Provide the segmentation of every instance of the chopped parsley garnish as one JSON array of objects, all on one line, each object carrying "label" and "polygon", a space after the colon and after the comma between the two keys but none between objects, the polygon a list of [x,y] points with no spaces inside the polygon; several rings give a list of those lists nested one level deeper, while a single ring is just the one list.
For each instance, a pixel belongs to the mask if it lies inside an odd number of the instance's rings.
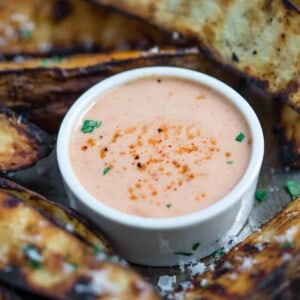
[{"label": "chopped parsley garnish", "polygon": [[215,259],[219,259],[221,257],[225,254],[225,250],[223,246],[222,248],[219,249],[214,252],[213,255]]},{"label": "chopped parsley garnish", "polygon": [[264,189],[257,189],[255,193],[255,197],[257,201],[261,202],[265,200],[268,194],[268,191]]},{"label": "chopped parsley garnish", "polygon": [[111,168],[109,167],[105,167],[103,171],[103,175],[105,175],[109,172]]},{"label": "chopped parsley garnish", "polygon": [[190,256],[194,254],[190,252],[182,252],[178,251],[180,252],[174,252],[175,255]]},{"label": "chopped parsley garnish", "polygon": [[102,123],[101,121],[89,120],[85,120],[83,123],[82,128],[81,126],[81,131],[84,133],[90,133],[94,131],[94,129],[98,128],[100,127]]},{"label": "chopped parsley garnish", "polygon": [[201,245],[200,242],[197,242],[193,244],[192,249],[194,251],[196,251],[200,246]]},{"label": "chopped parsley garnish", "polygon": [[32,31],[31,31],[27,29],[21,29],[20,34],[20,35],[23,40],[29,40],[32,36]]},{"label": "chopped parsley garnish", "polygon": [[43,67],[47,67],[49,65],[57,64],[61,62],[63,59],[62,57],[58,56],[54,56],[54,57],[47,59],[43,59],[41,60],[41,64]]},{"label": "chopped parsley garnish", "polygon": [[[179,252],[174,252],[175,255],[190,256],[194,254],[192,252],[178,251]],[[200,242],[197,242],[193,244],[192,247],[192,251],[194,252],[199,248],[201,244]]]},{"label": "chopped parsley garnish", "polygon": [[40,263],[44,260],[43,259],[38,249],[35,245],[31,244],[28,244],[23,246],[23,251],[25,256],[28,260],[27,264],[28,264],[29,267],[36,269],[41,268],[42,264]]},{"label": "chopped parsley garnish", "polygon": [[171,208],[172,204],[169,203],[167,204],[166,205],[167,208]]},{"label": "chopped parsley garnish", "polygon": [[98,247],[94,247],[92,252],[95,256],[96,255],[102,252],[103,250],[102,249]]},{"label": "chopped parsley garnish", "polygon": [[229,165],[233,164],[234,161],[232,160],[226,161],[226,164],[230,164]]},{"label": "chopped parsley garnish", "polygon": [[285,249],[290,249],[294,247],[294,246],[293,242],[289,241],[286,241],[288,242],[283,242],[285,243],[281,244],[280,248]]},{"label": "chopped parsley garnish", "polygon": [[33,260],[29,260],[27,263],[28,266],[33,269],[40,269],[42,266],[43,265],[39,262]]},{"label": "chopped parsley garnish", "polygon": [[245,136],[242,132],[240,133],[236,136],[235,140],[239,142],[242,142],[245,137]]},{"label": "chopped parsley garnish", "polygon": [[76,270],[77,268],[78,270],[78,264],[74,262],[69,264]]},{"label": "chopped parsley garnish", "polygon": [[293,181],[289,180],[287,180],[285,186],[287,191],[293,200],[299,195],[300,195],[300,184],[297,183]]}]

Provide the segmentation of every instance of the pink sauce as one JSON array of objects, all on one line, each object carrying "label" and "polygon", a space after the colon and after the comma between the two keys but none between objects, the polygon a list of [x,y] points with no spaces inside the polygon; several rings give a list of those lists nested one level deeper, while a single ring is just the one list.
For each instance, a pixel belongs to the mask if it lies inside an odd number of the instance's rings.
[{"label": "pink sauce", "polygon": [[[172,78],[158,78],[150,77],[131,82],[105,94],[84,113],[73,133],[69,148],[72,166],[78,179],[89,193],[104,203],[122,212],[145,217],[171,217],[195,212],[214,203],[227,194],[238,182],[247,168],[251,152],[251,135],[246,121],[236,108],[217,92],[193,82]],[[99,122],[92,132],[82,133],[82,127],[85,120],[91,120]],[[235,140],[239,134],[242,141]]]}]

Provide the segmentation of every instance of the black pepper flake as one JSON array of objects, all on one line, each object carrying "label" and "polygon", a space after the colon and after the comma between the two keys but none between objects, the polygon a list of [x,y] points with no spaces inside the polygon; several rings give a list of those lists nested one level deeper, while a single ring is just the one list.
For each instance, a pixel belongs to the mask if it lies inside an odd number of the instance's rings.
[{"label": "black pepper flake", "polygon": [[161,130],[163,129],[159,128],[156,130],[160,133],[163,131]]},{"label": "black pepper flake", "polygon": [[231,60],[234,62],[239,62],[239,58],[234,51],[232,54]]},{"label": "black pepper flake", "polygon": [[138,161],[137,166],[138,168],[142,168],[142,164],[139,162]]},{"label": "black pepper flake", "polygon": [[105,146],[104,151],[107,152],[108,150],[107,146],[106,148]]},{"label": "black pepper flake", "polygon": [[134,159],[137,160],[140,158],[139,155],[136,155]]},{"label": "black pepper flake", "polygon": [[157,81],[159,83],[161,83],[161,79],[158,78]]}]

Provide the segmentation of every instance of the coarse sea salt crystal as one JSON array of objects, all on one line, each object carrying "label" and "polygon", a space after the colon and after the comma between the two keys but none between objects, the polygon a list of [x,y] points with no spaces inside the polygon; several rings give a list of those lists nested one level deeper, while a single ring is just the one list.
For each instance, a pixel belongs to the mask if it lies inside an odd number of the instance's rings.
[{"label": "coarse sea salt crystal", "polygon": [[275,238],[273,239],[279,243],[290,242],[292,242],[294,237],[297,232],[297,228],[296,226],[292,226],[292,227],[288,229],[285,233],[285,234],[273,237]]},{"label": "coarse sea salt crystal", "polygon": [[68,223],[67,223],[65,227],[66,230],[70,232],[73,232],[74,228],[74,226],[72,224]]},{"label": "coarse sea salt crystal", "polygon": [[237,273],[230,273],[227,275],[229,279],[234,280],[238,279],[237,278]]},{"label": "coarse sea salt crystal", "polygon": [[208,279],[204,278],[202,280],[201,278],[200,285],[201,287],[205,287],[209,286],[210,283],[209,283]]},{"label": "coarse sea salt crystal", "polygon": [[257,251],[261,251],[265,248],[264,247],[262,243],[257,243],[256,245],[255,243],[255,248],[259,250]]},{"label": "coarse sea salt crystal", "polygon": [[75,270],[74,265],[73,265],[69,263],[63,263],[62,270],[63,274],[69,274],[73,272]]},{"label": "coarse sea salt crystal", "polygon": [[243,257],[242,263],[239,267],[238,269],[241,271],[248,270],[252,268],[255,263],[256,265],[256,260],[250,257],[245,257],[244,259]]},{"label": "coarse sea salt crystal", "polygon": [[293,256],[289,253],[285,253],[282,255],[282,259],[284,262],[289,261],[291,260]]},{"label": "coarse sea salt crystal", "polygon": [[89,293],[95,295],[101,295],[107,293],[111,295],[115,295],[119,293],[121,289],[121,288],[118,284],[111,282],[106,271],[100,270],[102,271],[90,271],[89,274],[91,278],[91,281],[87,284],[76,284],[75,287],[75,291],[78,293]]},{"label": "coarse sea salt crystal", "polygon": [[181,260],[179,262],[179,268],[182,273],[185,272],[185,262]]},{"label": "coarse sea salt crystal", "polygon": [[205,264],[201,262],[198,263],[190,266],[191,274],[192,276],[196,276],[194,275],[198,274],[200,275],[203,274],[206,268]]},{"label": "coarse sea salt crystal", "polygon": [[158,288],[163,292],[169,292],[173,291],[174,287],[174,285],[176,282],[176,277],[174,274],[173,276],[163,275],[164,276],[160,276],[157,284]]},{"label": "coarse sea salt crystal", "polygon": [[224,270],[225,269],[229,269],[228,270],[232,268],[232,264],[228,261],[225,261],[223,265]]},{"label": "coarse sea salt crystal", "polygon": [[29,258],[30,259],[36,262],[43,262],[44,260],[44,259],[37,250],[38,249],[32,248],[30,248],[26,250],[26,254]]},{"label": "coarse sea salt crystal", "polygon": [[179,33],[175,31],[173,31],[172,34],[172,39],[174,40],[178,40],[180,37]]},{"label": "coarse sea salt crystal", "polygon": [[191,281],[184,281],[186,282],[181,282],[179,285],[182,289],[183,290],[185,291],[192,287],[193,287],[193,285]]}]

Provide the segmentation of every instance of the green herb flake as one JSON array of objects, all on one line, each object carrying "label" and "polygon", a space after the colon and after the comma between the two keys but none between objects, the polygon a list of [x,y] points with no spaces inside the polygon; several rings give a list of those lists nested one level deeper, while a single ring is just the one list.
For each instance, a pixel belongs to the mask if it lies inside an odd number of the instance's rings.
[{"label": "green herb flake", "polygon": [[255,197],[257,201],[261,202],[265,200],[268,194],[268,191],[264,189],[257,189],[255,193]]},{"label": "green herb flake", "polygon": [[101,121],[89,120],[85,120],[83,123],[82,128],[81,126],[81,131],[84,133],[90,133],[94,131],[95,129],[100,127],[102,123]]},{"label": "green herb flake", "polygon": [[293,181],[289,180],[287,181],[286,182],[285,187],[287,191],[293,200],[298,196],[300,195],[300,184],[297,183]]},{"label": "green herb flake", "polygon": [[180,252],[174,252],[175,255],[190,256],[192,256],[194,254],[190,252],[184,252],[178,251]]},{"label": "green herb flake", "polygon": [[31,31],[27,29],[21,29],[20,34],[20,35],[23,40],[29,40],[32,36],[32,31]]},{"label": "green herb flake", "polygon": [[109,172],[111,168],[109,167],[105,167],[103,171],[103,175],[105,175]]},{"label": "green herb flake", "polygon": [[241,142],[244,140],[245,136],[242,132],[238,134],[235,139],[236,141]]},{"label": "green herb flake", "polygon": [[286,242],[282,243],[284,244],[281,244],[280,248],[285,249],[292,249],[294,246],[293,242],[289,241]]},{"label": "green herb flake", "polygon": [[39,269],[43,266],[42,265],[41,263],[34,260],[29,260],[27,263],[28,266],[33,269]]},{"label": "green herb flake", "polygon": [[221,257],[225,254],[225,250],[223,246],[222,248],[219,249],[214,252],[213,255],[215,259],[219,259]]},{"label": "green herb flake", "polygon": [[166,206],[167,208],[171,208],[173,206],[171,205],[173,204],[170,203],[166,204]]},{"label": "green herb flake", "polygon": [[56,64],[60,63],[63,59],[62,57],[58,56],[54,56],[53,58],[47,59],[42,59],[41,62],[41,66],[46,67],[50,65]]},{"label": "green herb flake", "polygon": [[[28,260],[27,263],[29,267],[34,269],[38,269],[42,267],[42,265],[39,259],[35,259],[35,256],[40,255],[38,250],[36,246],[32,244],[27,244],[23,246],[23,251],[25,255]],[[34,257],[33,255],[34,253]]]},{"label": "green herb flake", "polygon": [[192,249],[194,251],[195,251],[200,247],[201,243],[199,242],[197,242],[193,244]]},{"label": "green herb flake", "polygon": [[226,164],[231,165],[235,162],[232,160],[228,160],[230,161],[226,161]]},{"label": "green herb flake", "polygon": [[92,251],[93,255],[96,255],[104,251],[102,250],[104,249],[102,249],[98,247],[94,247]]},{"label": "green herb flake", "polygon": [[74,268],[74,270],[78,269],[78,264],[74,262],[69,264]]}]

